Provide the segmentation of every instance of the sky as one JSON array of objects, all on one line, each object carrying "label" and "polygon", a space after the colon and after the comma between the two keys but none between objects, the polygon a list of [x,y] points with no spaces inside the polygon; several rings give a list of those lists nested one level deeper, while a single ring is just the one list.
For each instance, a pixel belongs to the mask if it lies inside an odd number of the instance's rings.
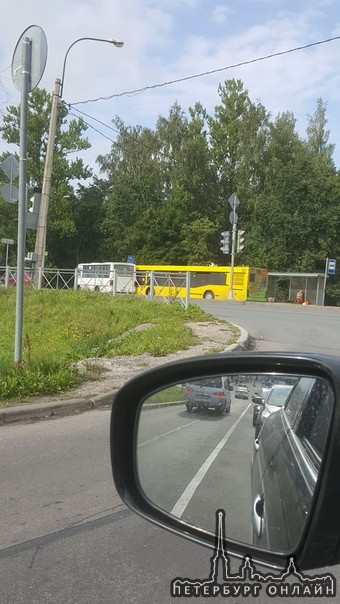
[{"label": "sky", "polygon": [[[335,144],[335,165],[340,169],[340,39],[285,55],[229,69],[224,68],[297,47],[307,45],[340,35],[340,4],[338,0],[73,0],[13,0],[2,5],[1,12],[0,63],[0,113],[5,111],[7,106],[20,104],[20,92],[15,88],[12,78],[11,67],[14,50],[24,31],[34,24],[43,29],[47,40],[47,62],[39,86],[52,93],[56,78],[61,78],[65,64],[63,100],[72,105],[72,113],[82,116],[91,127],[85,132],[92,146],[82,154],[83,160],[98,172],[96,157],[109,153],[112,141],[116,136],[112,120],[116,115],[128,126],[141,126],[154,128],[159,116],[167,117],[171,107],[176,101],[185,112],[199,100],[211,115],[219,102],[218,85],[230,78],[241,79],[252,101],[260,101],[274,118],[282,111],[292,111],[297,121],[296,128],[301,136],[305,137],[308,115],[313,115],[319,96],[326,102],[330,142]],[[70,49],[65,63],[66,54],[71,44],[82,37],[113,38],[125,41],[122,48],[98,41],[79,41]],[[212,71],[215,73],[135,93],[133,91]],[[0,151],[16,150],[1,142]]]}]

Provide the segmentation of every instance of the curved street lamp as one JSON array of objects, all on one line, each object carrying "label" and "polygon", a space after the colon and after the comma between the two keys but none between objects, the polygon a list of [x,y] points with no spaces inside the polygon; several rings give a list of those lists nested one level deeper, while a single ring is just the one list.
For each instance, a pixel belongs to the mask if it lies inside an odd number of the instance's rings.
[{"label": "curved street lamp", "polygon": [[[43,179],[40,206],[35,245],[35,269],[44,269],[46,244],[47,224],[48,210],[51,181],[54,145],[55,139],[59,101],[62,97],[64,83],[66,64],[69,52],[74,45],[82,41],[90,41],[103,42],[111,44],[118,48],[123,47],[124,43],[122,40],[109,38],[107,39],[92,37],[83,37],[74,41],[67,50],[64,58],[62,74],[62,79],[56,79],[52,98],[51,112],[47,145]],[[40,288],[41,270],[37,277],[38,284]]]},{"label": "curved street lamp", "polygon": [[60,98],[62,98],[62,94],[63,90],[65,74],[66,64],[69,52],[74,45],[82,41],[92,41],[103,42],[111,44],[118,48],[124,47],[124,41],[117,39],[106,39],[90,37],[83,37],[74,41],[69,47],[66,52],[64,60],[62,74],[60,92]]}]

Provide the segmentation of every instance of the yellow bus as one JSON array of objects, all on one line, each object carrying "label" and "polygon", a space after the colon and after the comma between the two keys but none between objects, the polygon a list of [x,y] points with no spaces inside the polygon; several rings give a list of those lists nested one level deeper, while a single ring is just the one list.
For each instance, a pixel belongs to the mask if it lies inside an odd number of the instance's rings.
[{"label": "yellow bus", "polygon": [[[150,292],[150,277],[152,272],[155,298],[160,297],[186,297],[186,274],[190,272],[190,298],[197,299],[211,299],[224,300],[228,299],[230,283],[230,266],[203,266],[155,265],[136,265],[136,294],[148,296]],[[244,266],[234,266],[233,299],[241,301],[267,301],[268,270]]]}]

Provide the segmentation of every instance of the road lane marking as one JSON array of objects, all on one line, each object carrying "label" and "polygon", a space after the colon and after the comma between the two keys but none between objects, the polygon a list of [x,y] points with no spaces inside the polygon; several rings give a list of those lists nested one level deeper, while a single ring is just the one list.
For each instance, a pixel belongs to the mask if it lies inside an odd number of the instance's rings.
[{"label": "road lane marking", "polygon": [[250,402],[244,411],[211,453],[188,485],[170,513],[171,514],[181,519],[181,517],[198,487],[217,456],[250,407]]},{"label": "road lane marking", "polygon": [[169,431],[165,433],[160,434],[138,445],[138,448],[142,447],[158,440],[173,433],[185,428],[198,422],[200,420],[194,420],[187,423]]}]

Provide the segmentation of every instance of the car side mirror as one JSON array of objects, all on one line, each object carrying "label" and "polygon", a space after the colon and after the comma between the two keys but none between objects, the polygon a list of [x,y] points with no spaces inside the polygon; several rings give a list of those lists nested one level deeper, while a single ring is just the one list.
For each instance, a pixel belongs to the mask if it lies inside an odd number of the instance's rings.
[{"label": "car side mirror", "polygon": [[[110,441],[113,475],[117,490],[125,503],[144,518],[181,536],[214,548],[216,543],[215,522],[217,510],[224,509],[227,529],[223,537],[224,545],[229,554],[241,558],[248,556],[256,563],[282,569],[286,568],[287,559],[293,556],[300,571],[340,563],[340,483],[338,476],[340,457],[340,358],[305,354],[248,353],[244,352],[198,357],[164,365],[143,373],[126,384],[115,395],[112,408]],[[225,376],[236,384],[237,376],[246,376],[247,383],[274,381],[294,383],[287,405],[271,414],[263,423],[258,451],[253,448],[252,404],[219,387],[203,386],[186,392],[182,385]]]},{"label": "car side mirror", "polygon": [[264,401],[262,397],[258,396],[252,396],[252,402],[255,404],[259,404],[264,405]]}]

